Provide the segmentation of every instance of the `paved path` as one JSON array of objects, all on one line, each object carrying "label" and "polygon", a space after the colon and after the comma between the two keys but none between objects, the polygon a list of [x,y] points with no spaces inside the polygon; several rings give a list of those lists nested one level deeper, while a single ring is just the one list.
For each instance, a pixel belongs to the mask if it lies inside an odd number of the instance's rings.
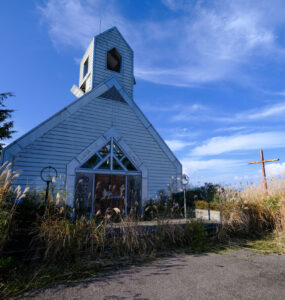
[{"label": "paved path", "polygon": [[103,274],[92,279],[68,285],[61,285],[28,295],[24,299],[53,299],[108,300],[116,300],[131,299],[135,300],[158,299],[164,300],[173,299],[232,299],[268,299],[272,300],[285,299],[285,256],[255,254],[251,251],[243,250],[232,250],[223,255],[213,253],[197,255],[179,255],[171,258],[159,260],[154,263],[136,266]]}]

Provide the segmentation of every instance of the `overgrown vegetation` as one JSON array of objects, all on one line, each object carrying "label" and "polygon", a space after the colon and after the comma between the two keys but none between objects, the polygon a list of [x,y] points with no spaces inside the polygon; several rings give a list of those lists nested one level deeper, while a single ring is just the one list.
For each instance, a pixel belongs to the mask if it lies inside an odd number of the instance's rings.
[{"label": "overgrown vegetation", "polygon": [[[155,199],[152,199],[147,202],[145,206],[145,213],[144,220],[167,219],[176,219],[184,217],[184,192],[174,193],[170,190],[170,195],[166,195],[164,191],[160,191]],[[219,205],[220,201],[219,196],[220,191],[224,189],[219,185],[215,185],[210,183],[206,183],[202,186],[198,187],[194,187],[186,191],[186,199],[187,215],[193,217],[194,215],[194,209],[219,210]]]},{"label": "overgrown vegetation", "polygon": [[11,171],[9,164],[5,164],[0,167],[0,256],[2,252],[5,245],[9,240],[12,232],[11,228],[13,225],[13,219],[16,212],[17,207],[17,203],[26,195],[27,189],[23,192],[22,192],[20,187],[13,188],[12,185],[15,179],[19,175],[16,173]]},{"label": "overgrown vegetation", "polygon": [[265,235],[274,231],[281,234],[285,232],[285,195],[284,180],[275,179],[270,182],[270,187],[268,191],[264,191],[263,186],[246,186],[240,191],[231,188],[223,189],[220,193],[220,207],[222,218],[222,228],[220,232],[220,237],[223,239],[228,239],[232,237],[260,237]]},{"label": "overgrown vegetation", "polygon": [[[183,216],[182,206],[176,196],[168,197],[162,193],[158,202],[149,202],[145,208],[146,218],[155,219],[155,225],[146,230],[146,226],[141,226],[140,220],[126,218],[117,223],[110,221],[115,213],[120,219],[121,213],[119,208],[109,209],[103,217],[99,211],[93,219],[83,216],[76,219],[71,218],[72,212],[61,197],[56,195],[56,190],[51,194],[48,207],[45,207],[42,195],[35,192],[21,191],[19,187],[13,187],[13,181],[18,175],[10,171],[9,165],[4,165],[0,172],[0,291],[2,295],[15,294],[29,288],[37,288],[59,280],[75,280],[93,275],[101,269],[111,264],[130,263],[134,261],[146,261],[166,251],[177,249],[185,249],[192,252],[208,251],[215,241],[210,240],[201,221],[192,220],[184,225],[171,223],[168,218],[178,218]],[[271,233],[271,239],[267,239],[266,244],[258,241],[247,243],[247,247],[263,247],[270,251],[270,247],[280,247],[275,251],[283,253],[283,249],[285,226],[285,197],[284,182],[276,181],[271,183],[269,192],[265,193],[260,187],[246,187],[242,190],[216,188],[211,197],[212,201],[195,199],[197,207],[205,208],[205,206],[216,209],[220,207],[223,220],[218,238],[226,245],[235,238],[244,239],[265,237]],[[12,253],[22,248],[29,250],[22,253]]]},{"label": "overgrown vegetation", "polygon": [[[25,288],[38,287],[51,281],[52,275],[57,270],[57,278],[66,278],[67,271],[83,274],[89,267],[88,262],[102,260],[118,260],[125,258],[137,260],[141,257],[152,257],[161,252],[166,250],[186,247],[195,252],[203,251],[207,247],[204,225],[199,221],[188,223],[184,226],[172,224],[160,218],[151,231],[141,226],[139,221],[130,218],[121,219],[119,223],[114,223],[110,220],[114,213],[120,217],[120,210],[116,208],[107,210],[106,214],[102,216],[99,211],[93,219],[83,216],[73,220],[71,216],[71,209],[56,195],[50,197],[48,206],[45,208],[43,195],[29,191],[21,192],[19,187],[13,187],[13,182],[18,175],[10,171],[8,164],[1,170],[0,179],[1,212],[0,285],[0,291],[5,294],[20,292]],[[91,268],[92,272],[97,270],[99,266]],[[69,276],[68,278],[75,278],[80,275]],[[46,282],[44,272],[48,273]]]}]

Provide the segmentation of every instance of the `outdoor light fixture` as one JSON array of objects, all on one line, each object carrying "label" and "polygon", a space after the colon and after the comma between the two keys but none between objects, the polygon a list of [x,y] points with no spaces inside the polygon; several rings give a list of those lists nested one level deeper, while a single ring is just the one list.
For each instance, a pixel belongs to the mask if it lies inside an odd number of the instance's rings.
[{"label": "outdoor light fixture", "polygon": [[185,174],[183,174],[182,177],[182,184],[184,188],[184,211],[185,223],[187,219],[186,201],[186,187],[189,182],[189,177]]},{"label": "outdoor light fixture", "polygon": [[47,183],[46,189],[45,202],[46,206],[48,201],[49,188],[50,182],[52,182],[56,177],[57,179],[57,171],[54,167],[50,166],[49,166],[42,168],[40,175],[42,180]]}]

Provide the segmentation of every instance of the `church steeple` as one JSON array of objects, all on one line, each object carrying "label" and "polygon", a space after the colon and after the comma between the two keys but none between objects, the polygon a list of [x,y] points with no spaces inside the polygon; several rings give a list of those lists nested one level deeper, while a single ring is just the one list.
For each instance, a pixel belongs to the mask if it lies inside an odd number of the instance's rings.
[{"label": "church steeple", "polygon": [[100,34],[93,38],[84,55],[80,63],[79,86],[73,85],[71,91],[76,97],[80,97],[96,87],[111,77],[115,77],[119,81],[123,88],[132,99],[133,97],[133,86],[135,82],[133,70],[133,51],[123,37],[116,27],[114,27]]}]

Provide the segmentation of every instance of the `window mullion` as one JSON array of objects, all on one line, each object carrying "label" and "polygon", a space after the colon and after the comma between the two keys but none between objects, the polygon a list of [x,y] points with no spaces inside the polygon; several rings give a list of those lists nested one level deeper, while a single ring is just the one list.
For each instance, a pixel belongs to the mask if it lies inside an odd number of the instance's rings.
[{"label": "window mullion", "polygon": [[114,158],[120,165],[125,171],[128,171],[126,167],[115,157]]},{"label": "window mullion", "polygon": [[102,160],[93,168],[94,170],[101,166],[111,155],[112,154],[109,154]]},{"label": "window mullion", "polygon": [[111,161],[110,159],[111,168],[109,169],[113,170],[113,136],[111,139]]}]

